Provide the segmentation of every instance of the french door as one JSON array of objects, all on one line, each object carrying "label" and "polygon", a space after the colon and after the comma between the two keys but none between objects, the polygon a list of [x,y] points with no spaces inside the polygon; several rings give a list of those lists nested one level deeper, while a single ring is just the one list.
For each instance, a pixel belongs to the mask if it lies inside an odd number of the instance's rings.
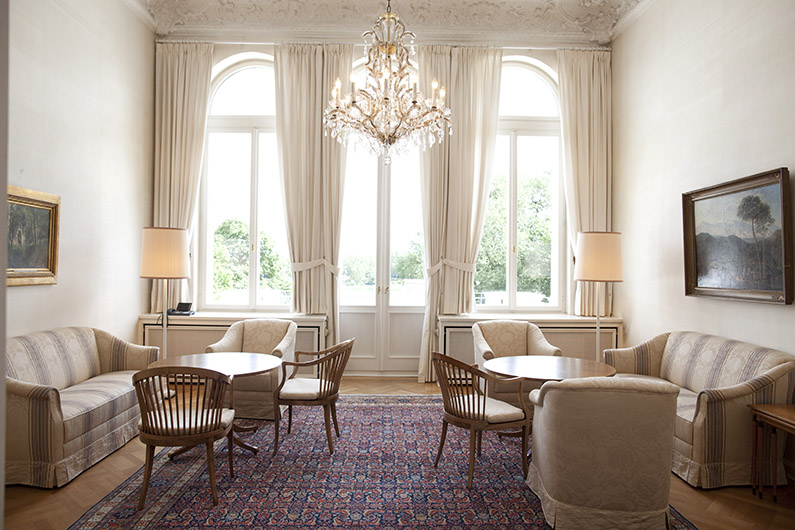
[{"label": "french door", "polygon": [[424,262],[418,150],[391,157],[391,164],[362,150],[350,148],[348,153],[343,210],[340,256],[342,271],[340,279],[340,339],[356,337],[356,344],[345,372],[367,374],[417,375],[425,300]]}]

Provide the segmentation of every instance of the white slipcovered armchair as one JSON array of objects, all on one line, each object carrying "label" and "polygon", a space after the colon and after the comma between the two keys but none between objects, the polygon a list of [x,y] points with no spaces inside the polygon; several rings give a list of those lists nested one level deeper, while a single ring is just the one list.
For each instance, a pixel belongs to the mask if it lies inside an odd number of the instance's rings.
[{"label": "white slipcovered armchair", "polygon": [[[250,319],[234,323],[220,341],[207,347],[205,352],[246,352],[271,354],[285,361],[294,361],[297,325],[290,320],[276,319]],[[273,406],[273,390],[279,386],[280,370],[273,370],[267,374],[235,377],[234,386],[234,401],[235,415],[239,418],[274,419]]]},{"label": "white slipcovered armchair", "polygon": [[530,400],[534,407],[532,435],[532,456],[527,483],[540,500],[547,523],[557,529],[665,529],[668,510],[676,403],[679,387],[668,382],[606,377],[574,379],[545,383],[541,389],[531,392]]},{"label": "white slipcovered armchair", "polygon": [[[548,342],[539,328],[535,325],[526,321],[500,320],[476,322],[472,329],[473,334],[475,363],[481,368],[486,360],[498,357],[530,355],[562,356],[561,350]],[[521,406],[517,399],[519,384],[515,382],[508,383],[495,383],[489,387],[489,397],[501,400],[516,406]],[[525,381],[524,387],[528,392],[533,389],[540,388],[542,382]]]}]

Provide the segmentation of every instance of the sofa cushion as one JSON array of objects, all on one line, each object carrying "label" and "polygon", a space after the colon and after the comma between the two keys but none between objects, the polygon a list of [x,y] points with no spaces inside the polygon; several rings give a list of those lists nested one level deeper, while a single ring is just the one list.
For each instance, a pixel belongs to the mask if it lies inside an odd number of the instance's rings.
[{"label": "sofa cushion", "polygon": [[79,328],[73,327],[33,333],[8,339],[6,354],[6,372],[8,376],[25,382],[51,386],[61,390],[100,374],[100,362],[94,333],[92,328],[83,327]]},{"label": "sofa cushion", "polygon": [[68,442],[86,433],[132,407],[137,407],[138,402],[132,382],[132,376],[136,371],[122,371],[99,375],[60,391],[64,423],[64,441]]},{"label": "sofa cushion", "polygon": [[792,361],[792,355],[780,351],[751,344],[696,332],[674,332],[669,335],[662,358],[661,369],[661,377],[680,386],[696,392],[706,389],[727,387],[747,381],[778,365]]}]

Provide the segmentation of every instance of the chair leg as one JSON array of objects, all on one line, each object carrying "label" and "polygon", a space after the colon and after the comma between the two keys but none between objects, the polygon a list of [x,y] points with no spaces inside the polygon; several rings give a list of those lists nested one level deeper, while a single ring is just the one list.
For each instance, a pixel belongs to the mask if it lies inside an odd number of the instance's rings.
[{"label": "chair leg", "polygon": [[527,425],[522,426],[522,464],[523,478],[526,479],[528,472],[528,431],[529,429]]},{"label": "chair leg", "polygon": [[[278,412],[274,417],[274,439],[273,456],[276,456],[278,450],[279,440],[280,420],[281,416]],[[278,403],[277,406],[278,408]]]},{"label": "chair leg", "polygon": [[481,452],[482,446],[482,437],[483,431],[477,431],[477,455],[479,458],[482,454],[482,450]]},{"label": "chair leg", "polygon": [[233,448],[234,444],[233,433],[233,429],[231,429],[227,437],[228,443],[228,454],[230,477],[234,479],[233,455]]},{"label": "chair leg", "polygon": [[291,431],[292,419],[292,405],[288,405],[288,433],[289,435]]},{"label": "chair leg", "polygon": [[437,467],[441,456],[443,447],[446,439],[448,424],[446,420],[443,420],[442,432],[441,434],[440,443],[437,454],[434,464],[434,467]]},{"label": "chair leg", "polygon": [[470,441],[469,464],[468,482],[467,487],[468,489],[472,489],[473,476],[475,460],[476,442],[477,436],[477,432],[474,428],[470,428]]},{"label": "chair leg", "polygon": [[341,437],[340,436],[340,433],[338,427],[337,417],[336,410],[336,402],[332,402],[330,405],[331,409],[331,414],[336,434],[337,438]]},{"label": "chair leg", "polygon": [[141,491],[141,495],[138,506],[138,510],[142,510],[144,506],[145,501],[151,476],[155,446],[153,445],[147,445],[146,452],[145,469]]},{"label": "chair leg", "polygon": [[330,416],[331,412],[331,408],[328,404],[323,406],[324,412],[324,417],[326,433],[330,452],[332,456],[334,451],[333,446],[333,441],[331,433],[331,420]]},{"label": "chair leg", "polygon": [[216,485],[215,468],[215,464],[213,448],[213,443],[209,440],[206,444],[208,470],[209,472],[209,477],[211,488],[213,503],[214,506],[218,504],[218,499]]}]

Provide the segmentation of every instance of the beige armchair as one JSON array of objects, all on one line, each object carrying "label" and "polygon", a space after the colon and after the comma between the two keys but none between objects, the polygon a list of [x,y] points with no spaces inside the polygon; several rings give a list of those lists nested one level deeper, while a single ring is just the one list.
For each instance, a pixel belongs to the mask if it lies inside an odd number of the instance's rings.
[{"label": "beige armchair", "polygon": [[[476,322],[472,328],[474,344],[474,361],[482,369],[484,361],[497,357],[529,355],[539,355],[562,356],[561,350],[548,342],[539,328],[535,325],[526,321],[495,320]],[[516,406],[521,406],[516,397],[520,385],[516,382],[496,383],[489,388],[489,396],[512,404]],[[528,391],[541,387],[541,382],[525,381],[524,388]]]},{"label": "beige armchair", "polygon": [[666,528],[669,499],[676,404],[679,388],[671,383],[623,378],[581,378],[547,383],[529,395],[535,410],[532,431],[532,456],[527,483],[540,500],[547,524],[559,530],[587,528],[591,530],[606,529]]},{"label": "beige armchair", "polygon": [[[241,352],[266,353],[279,357],[284,361],[294,361],[297,325],[290,320],[276,319],[250,319],[234,323],[220,341],[207,347],[205,352]],[[273,370],[269,373],[260,375],[235,377],[234,394],[235,415],[239,418],[274,419],[273,406],[273,392],[279,385],[280,370]]]}]

